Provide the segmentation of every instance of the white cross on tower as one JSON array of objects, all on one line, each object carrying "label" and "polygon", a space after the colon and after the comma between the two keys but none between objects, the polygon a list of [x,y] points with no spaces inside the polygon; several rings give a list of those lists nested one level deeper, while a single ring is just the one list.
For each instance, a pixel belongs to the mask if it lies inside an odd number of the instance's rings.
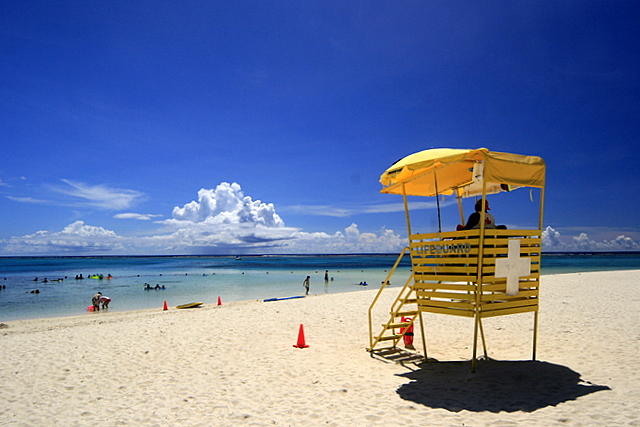
[{"label": "white cross on tower", "polygon": [[507,278],[506,294],[512,296],[517,295],[519,291],[519,278],[521,277],[530,275],[531,269],[531,257],[520,257],[520,239],[509,239],[508,244],[508,257],[506,258],[496,259],[495,268],[495,278]]}]

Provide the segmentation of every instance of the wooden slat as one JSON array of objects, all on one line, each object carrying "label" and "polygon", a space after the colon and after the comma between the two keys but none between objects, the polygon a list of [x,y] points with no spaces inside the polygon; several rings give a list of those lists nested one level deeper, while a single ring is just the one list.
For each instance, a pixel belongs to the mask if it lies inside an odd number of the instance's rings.
[{"label": "wooden slat", "polygon": [[404,316],[405,317],[409,317],[417,315],[420,312],[413,310],[409,311],[406,311],[394,313],[390,313],[396,317],[400,317]]},{"label": "wooden slat", "polygon": [[418,259],[412,261],[412,267],[415,269],[422,268],[426,269],[436,267],[440,267],[449,265],[456,266],[463,266],[474,267],[478,265],[477,258],[458,257],[458,258],[449,257],[445,258],[440,258]]},{"label": "wooden slat", "polygon": [[477,246],[472,246],[468,251],[457,253],[458,252],[436,253],[431,253],[427,251],[422,251],[417,248],[413,248],[410,252],[411,257],[413,261],[420,260],[438,260],[443,258],[457,258],[455,259],[465,258],[476,259],[479,251]]},{"label": "wooden slat", "polygon": [[475,285],[471,284],[465,285],[467,284],[451,283],[424,283],[423,286],[416,287],[416,292],[430,293],[437,292],[449,292],[459,294],[471,294],[475,292]]},{"label": "wooden slat", "polygon": [[479,236],[475,236],[471,237],[466,237],[468,238],[460,237],[452,238],[441,240],[436,239],[430,240],[409,240],[409,248],[414,248],[424,246],[443,244],[457,244],[459,243],[473,247],[478,245],[480,240]]},{"label": "wooden slat", "polygon": [[388,325],[383,324],[382,327],[386,328],[387,329],[393,329],[404,328],[410,325],[412,323],[410,322],[400,322],[396,323],[392,323]]},{"label": "wooden slat", "polygon": [[[483,253],[486,256],[504,255],[506,257],[508,253],[508,246],[502,247],[489,247],[485,246]],[[521,254],[524,256],[540,259],[540,247],[533,248],[521,247]]]},{"label": "wooden slat", "polygon": [[[416,256],[412,258],[412,266],[432,266],[452,264],[473,265],[478,265],[476,253],[471,255],[452,255],[433,257],[428,257]],[[506,250],[502,250],[502,248],[485,248],[483,255],[485,258],[492,259],[498,259],[507,258],[508,254]],[[521,253],[522,258],[523,257],[531,258],[531,262],[539,264],[541,261],[541,255],[537,254],[533,255],[525,253]]]},{"label": "wooden slat", "polygon": [[[413,234],[409,236],[409,241],[420,240],[430,240],[439,239],[438,233],[422,233],[418,234]],[[463,235],[464,232],[444,232],[439,235],[443,238],[454,238]],[[476,233],[477,235],[477,230]]]},{"label": "wooden slat", "polygon": [[[427,241],[453,239],[465,240],[466,239],[479,237],[479,230],[464,230],[462,231],[456,231],[439,233],[427,233],[413,234],[409,236],[409,241]],[[505,238],[530,238],[541,237],[541,230],[524,230],[520,229],[516,230],[489,229],[485,229],[485,238],[495,236]]]},{"label": "wooden slat", "polygon": [[507,309],[528,306],[538,306],[538,299],[529,298],[517,301],[500,302],[494,303],[487,303],[482,305],[482,313],[487,312]]},{"label": "wooden slat", "polygon": [[416,275],[415,278],[416,283],[428,281],[445,282],[466,282],[476,278],[476,275],[469,275],[443,274],[436,273],[428,275],[426,274],[419,275],[421,276]]},{"label": "wooden slat", "polygon": [[437,274],[441,275],[446,274],[469,275],[476,275],[477,267],[473,266],[457,265],[441,265],[443,266],[425,267],[419,266],[414,268],[414,273],[430,275]]},{"label": "wooden slat", "polygon": [[418,294],[418,299],[425,298],[429,299],[432,298],[444,298],[449,299],[462,300],[475,301],[475,293],[464,293],[442,292],[436,292],[420,291],[416,293]]},{"label": "wooden slat", "polygon": [[[495,301],[504,302],[538,299],[539,295],[538,290],[532,290],[530,291],[520,291],[517,296],[508,296],[504,293],[488,294],[483,294],[481,297],[481,302],[484,307],[495,302]],[[420,301],[424,299],[435,300],[442,300],[467,301],[471,303],[475,303],[475,294],[472,293],[468,294],[464,294],[443,292],[420,292],[418,295]]]},{"label": "wooden slat", "polygon": [[[492,254],[503,254],[506,256],[508,252],[508,244],[493,244],[485,243],[484,249],[483,253],[487,255]],[[525,244],[521,244],[521,254],[529,256],[539,256],[541,251],[539,246],[528,246]],[[520,242],[523,243],[522,239]]]},{"label": "wooden slat", "polygon": [[431,274],[440,272],[444,272],[450,270],[455,270],[467,272],[468,271],[476,271],[477,265],[473,264],[456,262],[445,262],[443,263],[436,263],[414,264],[413,269],[414,273],[419,274]]},{"label": "wooden slat", "polygon": [[414,285],[415,291],[422,290],[434,290],[438,289],[445,290],[452,290],[464,292],[471,292],[475,291],[475,285],[464,283],[453,283],[449,282],[439,283],[421,282]]},{"label": "wooden slat", "polygon": [[[425,277],[429,277],[435,275],[452,275],[450,274],[465,275],[475,277],[477,274],[477,266],[473,265],[455,265],[450,264],[446,265],[415,266],[413,270],[416,275],[420,275]],[[486,276],[495,274],[495,260],[491,260],[485,259],[485,263],[483,265],[483,275]],[[541,266],[536,264],[531,264],[531,274],[528,276],[521,276],[528,278],[539,275]]]},{"label": "wooden slat", "polygon": [[497,245],[495,246],[507,245],[509,240],[513,239],[517,239],[521,241],[521,247],[526,246],[537,245],[541,245],[541,238],[537,237],[508,236],[500,237],[485,236],[484,241],[485,245]]},{"label": "wooden slat", "polygon": [[424,306],[420,306],[420,310],[423,312],[427,312],[440,314],[453,315],[467,317],[474,317],[474,310],[459,310],[449,309],[438,307],[428,306]]},{"label": "wooden slat", "polygon": [[469,310],[473,310],[474,306],[475,305],[468,301],[443,301],[428,299],[420,299],[418,303],[419,307],[427,306],[434,307],[447,308],[451,308]]},{"label": "wooden slat", "polygon": [[[483,276],[493,276],[495,273],[495,266],[494,264],[490,264],[486,263],[488,264],[484,264],[482,271],[483,272]],[[540,273],[540,266],[535,265],[531,265],[531,271],[530,275],[526,276],[522,276],[520,277],[527,278],[532,278],[539,277]],[[497,278],[500,279],[504,279],[502,278]]]},{"label": "wooden slat", "polygon": [[378,341],[387,341],[392,340],[399,339],[403,336],[401,335],[392,335],[390,336],[383,336],[373,337]]},{"label": "wooden slat", "polygon": [[[465,255],[466,254],[470,255],[472,250],[477,250],[479,246],[479,239],[474,239],[472,240],[458,240],[436,241],[412,242],[409,244],[410,252],[417,256],[429,256],[446,255],[450,253],[453,254]],[[448,248],[446,254],[443,245]]]},{"label": "wooden slat", "polygon": [[[415,256],[433,256],[454,254],[461,255],[474,255],[472,251],[478,251],[479,241],[434,241],[432,242],[415,242],[410,244],[410,252]],[[463,242],[461,243],[453,243],[455,242]]]},{"label": "wooden slat", "polygon": [[538,311],[538,305],[533,306],[527,306],[509,309],[501,310],[488,311],[484,311],[480,314],[482,318],[487,318],[500,316],[507,315],[522,313],[533,312]]},{"label": "wooden slat", "polygon": [[431,266],[438,265],[457,264],[466,265],[468,264],[473,265],[477,265],[477,257],[459,256],[449,256],[445,257],[427,257],[423,258],[419,257],[412,260],[412,266]]},{"label": "wooden slat", "polygon": [[[483,294],[490,292],[496,293],[498,294],[506,292],[506,283],[502,282],[503,283],[499,283],[491,285],[483,285],[481,290]],[[521,292],[524,291],[534,290],[538,291],[538,287],[528,285],[534,282],[520,282],[519,288]]]},{"label": "wooden slat", "polygon": [[[412,248],[434,245],[455,245],[459,244],[468,245],[472,247],[478,247],[480,239],[478,235],[473,236],[460,236],[452,238],[436,239],[438,238],[421,240],[417,239],[411,239],[409,242],[409,247]],[[519,239],[525,245],[540,245],[542,240],[541,236],[538,234],[534,236],[506,235],[496,236],[485,234],[485,244],[496,245],[504,245],[510,239]]]},{"label": "wooden slat", "polygon": [[471,238],[453,238],[441,240],[436,239],[430,240],[410,240],[409,245],[410,249],[417,248],[425,246],[438,245],[453,245],[462,244],[466,246],[469,245],[473,247],[478,245],[480,240],[478,236]]}]

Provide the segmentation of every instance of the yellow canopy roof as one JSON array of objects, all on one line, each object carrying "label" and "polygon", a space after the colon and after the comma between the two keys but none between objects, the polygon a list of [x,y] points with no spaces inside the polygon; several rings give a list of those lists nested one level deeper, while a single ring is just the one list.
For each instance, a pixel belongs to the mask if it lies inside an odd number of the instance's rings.
[{"label": "yellow canopy roof", "polygon": [[497,152],[492,152],[485,148],[473,149],[453,149],[442,148],[421,151],[410,155],[396,162],[380,176],[380,181],[383,186],[382,193],[403,194],[418,196],[434,196],[438,194],[452,194],[456,192],[463,197],[468,197],[482,194],[483,179],[486,183],[487,194],[500,192],[504,183],[513,188],[525,186],[542,188],[545,184],[545,162],[539,157]]}]

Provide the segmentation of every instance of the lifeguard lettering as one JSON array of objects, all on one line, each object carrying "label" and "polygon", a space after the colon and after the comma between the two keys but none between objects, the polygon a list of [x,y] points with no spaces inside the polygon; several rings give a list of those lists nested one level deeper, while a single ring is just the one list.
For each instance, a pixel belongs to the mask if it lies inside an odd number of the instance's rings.
[{"label": "lifeguard lettering", "polygon": [[468,243],[458,243],[454,244],[437,244],[425,245],[420,247],[416,247],[414,251],[422,254],[423,255],[430,255],[453,254],[465,254],[471,252],[471,245]]}]

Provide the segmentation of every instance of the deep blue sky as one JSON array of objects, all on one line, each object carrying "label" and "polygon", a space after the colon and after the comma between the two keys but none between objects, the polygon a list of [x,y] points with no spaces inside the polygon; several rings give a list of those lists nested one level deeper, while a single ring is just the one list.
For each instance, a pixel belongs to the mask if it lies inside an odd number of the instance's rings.
[{"label": "deep blue sky", "polygon": [[[640,3],[628,1],[428,1],[361,2],[271,1],[197,2],[141,1],[0,2],[0,213],[0,255],[297,252],[395,252],[406,243],[406,228],[400,197],[380,194],[379,175],[397,159],[433,147],[480,148],[540,156],[548,163],[545,216],[546,250],[640,250],[638,158],[640,154]],[[494,217],[514,227],[529,225],[519,217],[530,196],[527,189],[492,200]],[[435,208],[415,210],[415,222],[434,223]],[[459,222],[455,208],[442,222],[450,230]]]}]

